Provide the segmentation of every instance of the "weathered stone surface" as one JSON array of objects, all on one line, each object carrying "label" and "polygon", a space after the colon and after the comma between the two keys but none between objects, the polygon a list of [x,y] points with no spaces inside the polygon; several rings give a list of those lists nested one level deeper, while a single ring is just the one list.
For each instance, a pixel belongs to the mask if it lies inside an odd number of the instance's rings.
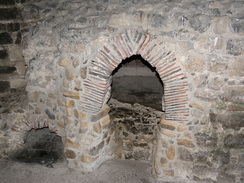
[{"label": "weathered stone surface", "polygon": [[229,17],[225,16],[220,16],[222,17],[216,17],[213,21],[213,32],[216,34],[222,34],[228,32],[230,28],[230,21]]},{"label": "weathered stone surface", "polygon": [[160,122],[161,127],[167,129],[171,130],[175,130],[176,128],[177,123],[173,121],[165,120],[163,118]]},{"label": "weathered stone surface", "polygon": [[16,8],[5,8],[3,9],[2,7],[0,15],[0,20],[7,20],[16,19],[20,18],[20,13],[18,9]]},{"label": "weathered stone surface", "polygon": [[160,133],[169,137],[176,137],[176,134],[170,131],[168,131],[164,129],[160,129],[159,131]]},{"label": "weathered stone surface", "polygon": [[5,32],[4,33],[0,33],[0,44],[12,44],[13,43],[13,39],[11,37],[9,33]]},{"label": "weathered stone surface", "polygon": [[240,85],[238,87],[238,85],[236,86],[226,86],[222,87],[222,88],[224,92],[221,96],[221,98],[224,102],[228,102],[243,103],[244,90],[244,86]]},{"label": "weathered stone surface", "polygon": [[74,151],[67,149],[64,154],[67,159],[75,159],[76,157],[76,155]]},{"label": "weathered stone surface", "polygon": [[164,174],[167,176],[173,177],[174,175],[174,170],[164,170]]},{"label": "weathered stone surface", "polygon": [[243,51],[243,41],[239,40],[235,40],[231,39],[227,41],[227,44],[226,49],[228,54],[236,56],[241,55]]},{"label": "weathered stone surface", "polygon": [[197,108],[203,111],[207,108],[201,104],[197,102],[192,102],[188,105],[191,107]]},{"label": "weathered stone surface", "polygon": [[153,16],[151,24],[153,28],[154,27],[159,28],[166,25],[167,21],[167,17],[163,16],[159,14],[157,14]]},{"label": "weathered stone surface", "polygon": [[212,155],[213,153],[213,162],[214,162],[220,165],[221,166],[225,164],[228,164],[230,161],[230,152],[228,150],[224,150],[218,149],[211,152]]},{"label": "weathered stone surface", "polygon": [[11,61],[19,61],[23,60],[22,47],[19,45],[13,44],[15,45],[9,45],[8,48],[8,52],[12,54],[9,54],[9,57]]},{"label": "weathered stone surface", "polygon": [[217,136],[212,136],[202,133],[199,133],[195,134],[195,136],[197,145],[205,147],[215,147],[217,144],[217,138],[218,140]]},{"label": "weathered stone surface", "polygon": [[198,15],[194,16],[194,17],[190,19],[189,23],[190,27],[194,29],[195,31],[204,32],[210,27],[210,21],[211,21],[209,17],[205,15]]},{"label": "weathered stone surface", "polygon": [[74,79],[76,75],[73,69],[65,69],[65,75],[67,80],[70,81]]},{"label": "weathered stone surface", "polygon": [[168,160],[165,158],[163,156],[160,160],[160,163],[162,167],[168,167]]},{"label": "weathered stone surface", "polygon": [[84,133],[88,130],[89,124],[87,121],[81,121],[80,124],[80,133]]},{"label": "weathered stone surface", "polygon": [[98,122],[93,125],[93,129],[96,133],[100,134],[101,132],[101,126],[99,122]]},{"label": "weathered stone surface", "polygon": [[98,155],[100,150],[104,147],[104,141],[103,141],[101,142],[97,145],[97,146],[92,148],[90,151],[90,155],[94,156]]},{"label": "weathered stone surface", "polygon": [[181,145],[187,147],[192,147],[190,148],[194,147],[195,147],[195,146],[192,140],[186,139],[177,139],[178,145]]},{"label": "weathered stone surface", "polygon": [[244,148],[244,134],[238,134],[236,135],[227,135],[229,136],[225,137],[224,142],[224,146],[228,148]]},{"label": "weathered stone surface", "polygon": [[80,95],[79,92],[75,92],[65,91],[63,93],[64,96],[69,97],[75,99],[80,99]]},{"label": "weathered stone surface", "polygon": [[55,115],[51,113],[49,109],[45,109],[45,113],[46,113],[49,119],[54,120],[55,120]]},{"label": "weathered stone surface", "polygon": [[229,64],[228,71],[228,75],[231,76],[243,77],[244,75],[244,57],[240,56],[242,57],[237,57],[237,59],[233,61],[233,62]]},{"label": "weathered stone surface", "polygon": [[18,23],[9,23],[11,24],[7,24],[7,31],[9,32],[13,32],[21,30],[20,29],[20,24]]},{"label": "weathered stone surface", "polygon": [[243,33],[244,31],[244,17],[242,16],[238,17],[236,17],[231,20],[231,24],[232,30],[234,33]]},{"label": "weathered stone surface", "polygon": [[59,63],[59,65],[64,67],[68,67],[72,65],[72,60],[68,58],[62,58]]},{"label": "weathered stone surface", "polygon": [[10,89],[10,85],[9,81],[0,81],[0,93],[4,93],[9,91]]},{"label": "weathered stone surface", "polygon": [[235,179],[235,175],[231,175],[229,174],[224,172],[220,172],[217,178],[217,179],[216,183],[235,183],[236,182]]},{"label": "weathered stone surface", "polygon": [[210,120],[214,125],[218,125],[216,124],[219,123],[222,125],[223,129],[227,129],[230,128],[235,130],[239,130],[242,127],[244,127],[244,112],[227,112],[223,114],[218,114],[210,113]]},{"label": "weathered stone surface", "polygon": [[175,152],[176,154],[174,145],[171,145],[167,150],[166,148],[166,152],[165,150],[167,158],[170,160],[174,160],[175,158]]},{"label": "weathered stone surface", "polygon": [[94,115],[91,116],[91,121],[94,122],[95,122],[104,117],[106,116],[104,115],[107,115],[110,109],[111,108],[107,105],[105,105],[98,114]]},{"label": "weathered stone surface", "polygon": [[189,150],[185,149],[187,148],[179,147],[178,150],[178,152],[180,160],[184,161],[188,161],[192,162],[193,161],[193,157]]},{"label": "weathered stone surface", "polygon": [[185,66],[189,73],[190,72],[203,72],[204,68],[204,67],[206,64],[206,58],[200,54],[192,53],[191,54],[190,58],[185,64]]},{"label": "weathered stone surface", "polygon": [[74,107],[75,105],[75,104],[74,100],[66,99],[65,102],[65,106],[68,107]]},{"label": "weathered stone surface", "polygon": [[87,115],[84,113],[76,109],[75,108],[74,113],[75,117],[79,119],[83,119],[87,118]]},{"label": "weathered stone surface", "polygon": [[178,131],[181,132],[185,131],[188,127],[185,125],[179,125],[177,128]]},{"label": "weathered stone surface", "polygon": [[98,157],[93,157],[88,155],[84,155],[84,153],[81,157],[81,161],[85,163],[91,163],[95,161]]},{"label": "weathered stone surface", "polygon": [[65,143],[65,147],[69,147],[73,148],[78,149],[80,148],[80,144],[76,143],[75,143],[69,139],[66,139]]},{"label": "weathered stone surface", "polygon": [[5,59],[8,55],[7,51],[5,50],[0,50],[0,59]]},{"label": "weathered stone surface", "polygon": [[200,151],[194,154],[194,160],[198,163],[208,163],[207,158],[208,160],[209,154],[208,152]]},{"label": "weathered stone surface", "polygon": [[80,75],[82,79],[85,79],[87,76],[87,67],[83,67],[85,68],[81,68],[80,71]]},{"label": "weathered stone surface", "polygon": [[16,71],[16,67],[2,66],[0,66],[0,74],[10,74]]}]

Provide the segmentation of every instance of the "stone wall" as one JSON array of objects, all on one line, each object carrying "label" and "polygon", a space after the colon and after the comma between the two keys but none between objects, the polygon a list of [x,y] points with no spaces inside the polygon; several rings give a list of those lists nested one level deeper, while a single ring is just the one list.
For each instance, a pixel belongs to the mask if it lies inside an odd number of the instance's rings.
[{"label": "stone wall", "polygon": [[21,16],[22,4],[25,1],[3,0],[0,3],[0,146],[1,158],[3,147],[7,146],[6,145],[6,132],[12,128],[13,123],[12,119],[16,118],[17,116],[21,115],[26,112],[27,106],[27,97],[25,88],[27,83],[25,79],[26,65],[22,53],[22,33],[24,30],[24,24]]},{"label": "stone wall", "polygon": [[[124,0],[82,1],[30,1],[25,3],[22,13],[27,31],[23,35],[23,53],[27,67],[26,79],[27,83],[29,115],[22,119],[25,122],[14,121],[13,130],[20,132],[28,130],[34,126],[48,126],[62,136],[65,143],[65,155],[69,162],[69,166],[84,171],[91,171],[107,159],[112,158],[110,147],[110,137],[114,133],[108,129],[110,122],[108,113],[109,109],[106,104],[109,98],[110,90],[111,73],[122,60],[138,53],[157,70],[165,86],[165,114],[166,120],[162,119],[158,127],[157,146],[153,166],[154,170],[159,178],[170,180],[175,179],[192,179],[196,181],[213,181],[241,182],[243,162],[243,133],[244,67],[243,63],[244,55],[244,16],[243,12],[244,2],[240,0],[206,1],[176,1],[156,0],[152,1],[142,0],[128,1]],[[9,148],[15,145],[10,141]],[[7,36],[10,32],[3,31]]]}]

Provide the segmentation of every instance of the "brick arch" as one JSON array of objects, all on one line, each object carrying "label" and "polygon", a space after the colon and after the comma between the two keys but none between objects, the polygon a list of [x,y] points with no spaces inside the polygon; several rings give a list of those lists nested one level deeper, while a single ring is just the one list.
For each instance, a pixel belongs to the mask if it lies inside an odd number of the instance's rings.
[{"label": "brick arch", "polygon": [[167,49],[163,42],[158,41],[154,36],[144,32],[129,30],[124,33],[120,34],[112,39],[105,45],[99,49],[95,59],[91,61],[90,65],[88,67],[88,73],[87,77],[84,81],[84,89],[81,95],[80,107],[85,113],[95,114],[99,112],[103,106],[108,100],[110,95],[111,81],[111,74],[116,67],[125,59],[133,55],[141,55],[144,60],[145,60],[155,68],[164,84],[165,116],[167,120],[172,120],[180,122],[187,122],[189,117],[188,98],[188,82],[179,63],[173,53]]}]

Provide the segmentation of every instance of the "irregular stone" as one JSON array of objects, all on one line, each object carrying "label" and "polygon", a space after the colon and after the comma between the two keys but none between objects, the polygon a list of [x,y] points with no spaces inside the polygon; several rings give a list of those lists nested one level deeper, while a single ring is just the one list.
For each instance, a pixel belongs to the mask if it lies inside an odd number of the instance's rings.
[{"label": "irregular stone", "polygon": [[225,78],[221,76],[210,76],[208,79],[208,87],[215,90],[219,90],[225,83]]},{"label": "irregular stone", "polygon": [[67,117],[65,117],[64,120],[64,124],[67,125],[72,123],[73,121]]},{"label": "irregular stone", "polygon": [[93,127],[93,131],[94,131],[99,134],[100,134],[102,130],[101,131],[101,126],[99,122],[98,122],[94,124]]},{"label": "irregular stone", "polygon": [[192,147],[190,148],[194,147],[195,147],[195,146],[192,141],[193,140],[185,139],[177,139],[178,145],[182,145],[186,147]]},{"label": "irregular stone", "polygon": [[192,102],[188,105],[191,107],[193,107],[199,109],[203,111],[207,108],[201,104],[197,102]]},{"label": "irregular stone", "polygon": [[198,133],[196,134],[195,135],[196,140],[197,144],[197,145],[205,147],[216,147],[217,145],[217,141],[218,137],[216,136],[210,136],[206,134],[202,133]]},{"label": "irregular stone", "polygon": [[168,162],[166,158],[162,157],[160,160],[160,163],[162,167],[168,167]]},{"label": "irregular stone", "polygon": [[76,143],[75,143],[69,139],[66,139],[65,142],[65,147],[69,147],[73,148],[78,149],[80,148],[80,144]]},{"label": "irregular stone", "polygon": [[67,107],[66,110],[68,116],[72,116],[73,113],[72,108]]},{"label": "irregular stone", "polygon": [[204,68],[207,62],[205,57],[200,54],[192,53],[191,51],[190,59],[185,62],[185,67],[188,71],[188,72],[192,73],[190,72],[203,72],[204,70]]},{"label": "irregular stone", "polygon": [[87,121],[81,121],[80,124],[80,131],[78,132],[83,133],[84,133],[88,130],[89,124]]},{"label": "irregular stone", "polygon": [[243,51],[243,41],[239,40],[235,40],[231,39],[227,41],[227,44],[226,49],[228,54],[236,56],[241,55]]},{"label": "irregular stone", "polygon": [[63,93],[64,96],[69,97],[75,99],[80,99],[80,95],[79,92],[75,92],[65,91]]},{"label": "irregular stone", "polygon": [[52,99],[56,99],[56,98],[55,94],[50,93],[49,92],[48,97]]},{"label": "irregular stone", "polygon": [[104,106],[98,114],[94,115],[91,116],[91,121],[94,122],[95,122],[102,118],[106,116],[110,110],[110,108],[106,103]]},{"label": "irregular stone", "polygon": [[168,159],[170,160],[174,160],[175,158],[175,149],[174,145],[171,145],[167,150],[166,148],[166,152],[165,150]]},{"label": "irregular stone", "polygon": [[223,129],[227,129],[230,128],[235,130],[239,130],[240,128],[244,127],[244,112],[227,112],[223,114],[218,114],[210,113],[210,120],[215,126],[218,123],[222,124]]},{"label": "irregular stone", "polygon": [[206,152],[201,151],[197,152],[194,156],[196,158],[194,158],[196,162],[201,163],[207,163],[208,161],[207,160],[209,156],[209,152]]},{"label": "irregular stone", "polygon": [[64,154],[67,159],[75,159],[76,157],[76,155],[74,151],[67,149]]},{"label": "irregular stone", "polygon": [[235,177],[235,175],[231,175],[225,172],[220,172],[218,176],[217,175],[217,179],[216,183],[235,183],[236,182]]},{"label": "irregular stone", "polygon": [[10,61],[19,61],[23,60],[23,56],[22,51],[23,53],[22,46],[20,45],[12,44],[14,45],[9,45],[8,48],[8,50]]},{"label": "irregular stone", "polygon": [[214,72],[222,72],[226,70],[227,68],[227,64],[226,63],[218,62],[210,62],[207,66],[209,71]]},{"label": "irregular stone", "polygon": [[66,58],[62,58],[59,63],[59,65],[64,67],[68,67],[72,65],[72,60],[68,58],[64,57]]},{"label": "irregular stone", "polygon": [[244,58],[243,56],[241,57],[237,57],[234,61],[229,63],[228,71],[228,75],[231,76],[243,77],[244,75],[244,61],[243,63]]},{"label": "irregular stone", "polygon": [[225,39],[224,39],[221,37],[212,37],[214,38],[209,38],[210,44],[209,42],[210,46],[209,46],[211,50],[215,49],[218,50],[223,49],[225,45]]},{"label": "irregular stone", "polygon": [[103,148],[105,143],[104,142],[103,140],[102,142],[97,145],[97,146],[92,148],[90,151],[90,155],[94,156],[98,155],[100,150]]},{"label": "irregular stone", "polygon": [[242,16],[238,17],[236,17],[231,20],[231,24],[232,32],[236,33],[240,33],[240,34],[244,33],[244,17]]},{"label": "irregular stone", "polygon": [[0,59],[5,59],[8,55],[7,51],[5,50],[0,50]]},{"label": "irregular stone", "polygon": [[82,79],[85,79],[87,76],[87,67],[84,67],[80,69],[80,75]]},{"label": "irregular stone", "polygon": [[87,118],[87,115],[86,114],[82,112],[77,110],[76,108],[74,111],[75,118],[76,117],[78,119],[83,119]]},{"label": "irregular stone", "polygon": [[67,80],[69,81],[74,80],[74,79],[76,75],[73,69],[65,69],[65,75]]},{"label": "irregular stone", "polygon": [[192,162],[193,161],[193,157],[189,150],[185,149],[187,148],[179,147],[178,149],[179,159],[183,161],[188,161]]},{"label": "irregular stone", "polygon": [[152,19],[151,26],[154,27],[159,28],[166,25],[167,23],[167,17],[163,16],[159,14],[155,14],[157,15],[154,15]]},{"label": "irregular stone", "polygon": [[185,131],[187,128],[187,126],[183,125],[179,125],[177,128],[178,131],[181,132]]},{"label": "irregular stone", "polygon": [[84,153],[81,157],[81,161],[85,163],[91,163],[95,161],[98,157],[93,157],[88,155],[84,155]]},{"label": "irregular stone", "polygon": [[55,115],[50,112],[49,109],[46,109],[45,112],[47,115],[49,119],[54,120],[55,120]]},{"label": "irregular stone", "polygon": [[4,33],[0,33],[0,44],[3,44],[1,45],[6,44],[12,44],[13,43],[13,39],[11,37],[9,33],[5,32]]},{"label": "irregular stone", "polygon": [[10,85],[11,88],[17,88],[15,89],[19,88],[22,88],[26,87],[27,83],[28,82],[24,79],[14,79],[16,80],[11,80]]},{"label": "irregular stone", "polygon": [[68,107],[74,107],[75,105],[75,104],[74,100],[65,99],[65,106]]},{"label": "irregular stone", "polygon": [[105,128],[111,123],[110,116],[108,115],[100,121],[101,127],[104,128]]},{"label": "irregular stone", "polygon": [[226,150],[216,149],[218,150],[211,151],[211,154],[213,154],[213,162],[214,162],[220,165],[221,166],[225,164],[228,164],[230,161],[230,152]]},{"label": "irregular stone", "polygon": [[167,176],[175,177],[174,176],[174,170],[164,170],[164,174]]},{"label": "irregular stone", "polygon": [[169,137],[176,137],[176,134],[172,132],[168,131],[167,131],[164,129],[159,128],[161,129],[159,130],[161,134],[165,135]]},{"label": "irregular stone", "polygon": [[205,15],[198,15],[194,16],[194,17],[190,19],[189,23],[190,27],[194,29],[195,31],[199,31],[201,33],[206,31],[210,26],[210,21],[211,21],[209,17]]},{"label": "irregular stone", "polygon": [[61,98],[59,97],[57,101],[58,105],[61,106],[65,106],[65,101]]},{"label": "irregular stone", "polygon": [[177,123],[176,122],[167,120],[161,119],[160,123],[161,127],[167,129],[171,130],[175,130],[176,128]]},{"label": "irregular stone", "polygon": [[236,85],[238,86],[223,86],[222,89],[224,92],[221,96],[222,101],[225,102],[226,102],[243,103],[243,99],[242,99],[244,96],[244,86],[240,86]]},{"label": "irregular stone", "polygon": [[239,149],[244,148],[244,134],[231,135],[232,134],[228,135],[228,136],[224,138],[224,146],[228,148],[235,148]]},{"label": "irregular stone", "polygon": [[216,34],[223,34],[229,31],[230,29],[230,21],[229,17],[225,16],[220,16],[222,17],[215,17],[212,24],[213,26],[213,32]]}]

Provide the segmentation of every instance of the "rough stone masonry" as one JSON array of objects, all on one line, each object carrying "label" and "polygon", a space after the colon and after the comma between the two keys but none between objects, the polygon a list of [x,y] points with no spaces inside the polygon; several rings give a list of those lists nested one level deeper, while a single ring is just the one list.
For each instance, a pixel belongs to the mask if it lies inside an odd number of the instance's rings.
[{"label": "rough stone masonry", "polygon": [[68,0],[39,1],[29,0],[2,0],[0,4],[0,93],[1,100],[0,109],[0,158],[6,157],[21,146],[28,131],[45,127],[61,136],[65,147],[65,156],[69,162],[69,167],[85,172],[94,170],[103,162],[112,158],[117,158],[111,138],[116,132],[110,128],[110,121],[108,101],[111,93],[111,74],[121,61],[134,55],[139,55],[155,68],[164,84],[164,99],[165,117],[160,120],[157,127],[157,136],[152,157],[152,169],[159,179],[170,180],[184,180],[228,182],[243,182],[244,142],[244,76],[244,2],[240,0],[132,0]]}]

